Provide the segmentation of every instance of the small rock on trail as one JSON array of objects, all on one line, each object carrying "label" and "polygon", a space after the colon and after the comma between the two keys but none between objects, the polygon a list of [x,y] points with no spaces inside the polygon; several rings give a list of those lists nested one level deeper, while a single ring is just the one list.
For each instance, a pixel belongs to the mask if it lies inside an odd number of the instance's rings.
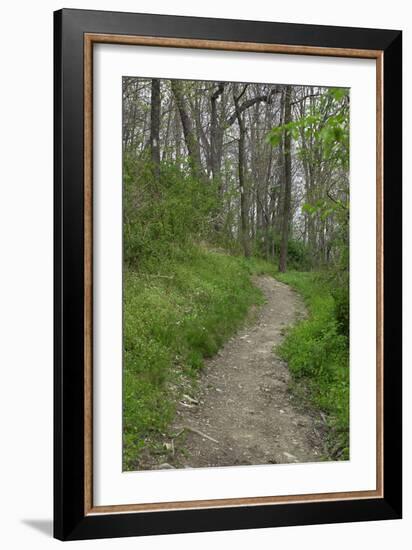
[{"label": "small rock on trail", "polygon": [[199,381],[199,389],[195,405],[189,408],[179,404],[171,432],[183,434],[174,440],[174,453],[172,463],[175,468],[245,465],[310,462],[319,461],[324,449],[320,425],[313,412],[297,406],[288,389],[290,375],[286,364],[274,354],[274,348],[283,340],[283,329],[305,315],[305,308],[299,295],[286,285],[268,276],[254,277],[254,282],[263,292],[266,302],[259,310],[255,320],[231,338],[215,357],[205,362]]}]

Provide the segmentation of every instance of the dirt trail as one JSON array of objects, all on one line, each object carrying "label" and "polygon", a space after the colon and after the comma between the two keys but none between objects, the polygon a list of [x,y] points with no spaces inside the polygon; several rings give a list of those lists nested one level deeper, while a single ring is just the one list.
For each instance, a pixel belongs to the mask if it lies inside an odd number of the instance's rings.
[{"label": "dirt trail", "polygon": [[170,463],[175,467],[203,467],[236,465],[318,461],[324,450],[322,440],[322,423],[313,411],[302,409],[288,390],[289,374],[287,365],[274,354],[274,347],[281,342],[283,329],[305,314],[305,309],[301,299],[292,289],[268,276],[255,277],[254,283],[264,292],[266,303],[258,311],[253,321],[233,337],[214,358],[207,361],[201,375],[198,394],[194,396],[186,396],[179,405],[172,430],[177,433],[185,428],[184,433],[173,441],[174,456]]}]

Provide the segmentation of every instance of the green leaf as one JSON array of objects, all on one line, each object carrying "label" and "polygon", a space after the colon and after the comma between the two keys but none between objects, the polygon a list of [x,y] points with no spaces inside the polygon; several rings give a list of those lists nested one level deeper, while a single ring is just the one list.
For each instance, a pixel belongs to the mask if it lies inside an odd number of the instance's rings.
[{"label": "green leaf", "polygon": [[349,95],[349,89],[345,88],[330,88],[328,92],[329,92],[329,95],[333,97],[336,101],[341,101],[344,97]]}]

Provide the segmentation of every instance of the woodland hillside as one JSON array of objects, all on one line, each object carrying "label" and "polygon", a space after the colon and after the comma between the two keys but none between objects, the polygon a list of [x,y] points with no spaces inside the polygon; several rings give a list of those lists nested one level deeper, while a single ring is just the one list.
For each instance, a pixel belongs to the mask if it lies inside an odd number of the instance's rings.
[{"label": "woodland hillside", "polygon": [[123,77],[123,164],[125,368],[124,389],[124,469],[142,468],[149,453],[153,453],[171,421],[180,393],[195,382],[204,358],[212,356],[242,323],[251,305],[263,302],[261,294],[251,281],[251,275],[265,272],[292,286],[305,298],[309,317],[291,329],[278,351],[294,375],[296,393],[320,409],[327,419],[329,434],[329,457],[348,458],[349,386],[348,351],[349,321],[349,89],[270,84],[193,81]]}]

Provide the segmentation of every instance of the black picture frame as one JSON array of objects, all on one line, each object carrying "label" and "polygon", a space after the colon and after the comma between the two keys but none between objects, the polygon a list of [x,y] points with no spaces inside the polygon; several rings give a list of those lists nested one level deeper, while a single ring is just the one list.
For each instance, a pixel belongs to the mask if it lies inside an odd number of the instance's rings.
[{"label": "black picture frame", "polygon": [[[402,513],[402,375],[401,371],[402,213],[402,31],[170,16],[128,13],[64,9],[54,13],[54,248],[54,537],[66,540],[209,531],[390,519],[400,518]],[[310,47],[379,50],[383,55],[383,246],[384,250],[383,283],[383,333],[384,343],[383,361],[385,375],[383,381],[383,496],[379,498],[347,499],[323,502],[302,502],[180,510],[120,513],[86,514],[84,504],[85,485],[84,322],[84,35],[92,33],[276,44]]]}]

